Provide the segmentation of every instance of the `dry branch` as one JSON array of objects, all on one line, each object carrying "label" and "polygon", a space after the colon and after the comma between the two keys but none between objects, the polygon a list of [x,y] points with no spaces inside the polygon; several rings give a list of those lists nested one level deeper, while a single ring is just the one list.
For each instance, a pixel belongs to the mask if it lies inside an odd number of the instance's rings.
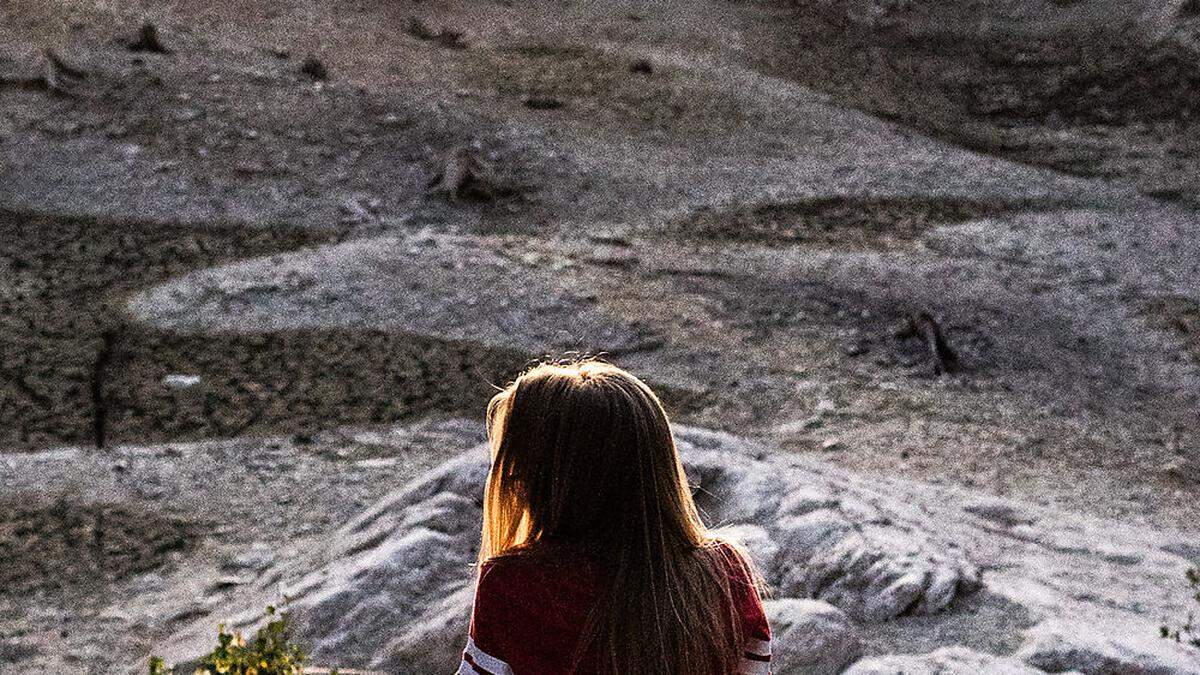
[{"label": "dry branch", "polygon": [[911,334],[921,339],[925,346],[933,372],[938,375],[953,373],[959,369],[959,358],[948,342],[939,323],[927,311],[909,316],[908,321]]},{"label": "dry branch", "polygon": [[129,42],[128,47],[130,51],[163,54],[168,54],[172,51],[162,43],[156,24],[146,22],[139,31],[137,38]]},{"label": "dry branch", "polygon": [[463,39],[463,32],[454,30],[444,26],[439,31],[435,31],[420,19],[416,17],[409,17],[408,33],[419,40],[434,42],[440,46],[452,49],[465,49],[467,45]]},{"label": "dry branch", "polygon": [[463,198],[482,201],[492,200],[510,194],[511,190],[502,184],[493,168],[478,156],[477,151],[468,147],[458,149],[447,156],[442,168],[428,183],[427,187],[430,193],[447,195],[452,199]]},{"label": "dry branch", "polygon": [[52,49],[48,48],[43,51],[43,57],[41,83],[50,91],[61,94],[68,94],[73,93],[78,85],[89,78],[89,73],[81,68],[69,64]]}]

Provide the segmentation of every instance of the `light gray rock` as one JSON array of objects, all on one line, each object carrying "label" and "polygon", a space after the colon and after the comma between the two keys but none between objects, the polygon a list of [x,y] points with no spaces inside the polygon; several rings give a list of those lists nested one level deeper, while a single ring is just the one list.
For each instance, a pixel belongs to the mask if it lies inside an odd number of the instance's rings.
[{"label": "light gray rock", "polygon": [[1200,675],[1200,650],[1160,638],[1157,625],[1145,620],[1094,617],[1087,619],[1057,618],[1045,621],[1029,631],[1027,643],[1015,655],[1031,666],[1050,672],[1078,671],[1087,675]]},{"label": "light gray rock", "polygon": [[882,621],[906,614],[931,614],[945,609],[956,596],[977,590],[981,583],[979,570],[962,556],[933,549],[920,536],[896,528],[875,526],[865,527],[849,513],[828,507],[801,515],[782,518],[775,524],[776,539],[782,549],[779,584],[781,592],[787,595],[819,598],[835,604],[861,620]]},{"label": "light gray rock", "polygon": [[697,439],[694,434],[690,439],[680,437],[678,445],[685,459],[685,468],[694,488],[696,503],[709,522],[723,525],[742,522],[758,522],[768,520],[776,513],[786,490],[780,476],[764,470],[760,463],[750,461],[737,450],[746,448],[737,441],[729,442],[718,436],[704,439],[705,443],[726,442],[723,450],[707,450],[691,441]]},{"label": "light gray rock", "polygon": [[803,487],[799,489],[790,490],[782,500],[779,513],[780,517],[801,516],[822,509],[834,509],[839,506],[840,500],[824,491]]},{"label": "light gray rock", "polygon": [[1038,675],[1044,671],[1034,669],[1014,660],[981,653],[961,647],[951,647],[920,655],[893,655],[863,659],[844,671],[844,675]]},{"label": "light gray rock", "polygon": [[600,309],[589,297],[588,289],[564,289],[557,277],[566,272],[531,271],[499,250],[467,237],[427,234],[410,237],[381,237],[364,239],[232,265],[225,269],[189,274],[137,296],[129,303],[132,310],[146,319],[172,328],[191,330],[215,324],[229,330],[251,331],[332,325],[396,329],[453,340],[477,340],[497,346],[534,352],[579,349],[583,344],[595,349],[632,349],[651,338],[631,324]]},{"label": "light gray rock", "polygon": [[[1194,652],[1157,638],[1157,617],[1175,614],[1186,597],[1179,571],[1195,552],[1186,533],[1166,533],[1061,513],[1031,504],[1002,502],[971,493],[889,479],[866,481],[819,462],[797,457],[771,458],[752,442],[729,435],[682,427],[678,435],[685,468],[709,517],[723,524],[715,531],[744,545],[760,567],[775,599],[766,604],[773,626],[777,673],[833,673],[861,652],[890,653],[917,644],[925,654],[870,658],[853,665],[849,673],[1014,674],[1075,671],[1103,675],[1200,673]],[[232,625],[248,631],[282,587],[295,613],[299,639],[311,646],[315,662],[401,673],[449,672],[458,658],[469,616],[488,454],[477,433],[462,433],[456,441],[435,437],[432,442],[465,448],[462,453],[392,493],[332,533],[310,560],[271,560],[256,580],[238,588],[237,599],[247,598]],[[179,633],[179,656],[195,655],[211,641],[210,618]],[[1023,646],[1017,656],[1001,658],[983,652],[997,645]],[[983,583],[976,560],[989,567],[986,598],[973,592]],[[44,461],[76,466],[79,458],[50,456]],[[1078,624],[1063,623],[1076,615],[1090,617]]]},{"label": "light gray rock", "polygon": [[[796,590],[830,602],[793,598],[773,604],[784,672],[836,672],[859,655],[859,639],[852,617],[881,621],[902,614],[940,611],[956,594],[971,592],[978,583],[966,561],[937,553],[906,528],[894,527],[871,506],[859,500],[843,500],[817,487],[791,495],[781,475],[753,457],[755,447],[730,435],[684,428],[678,441],[688,475],[696,484],[697,499],[709,519],[730,523],[715,531],[745,546],[770,585],[792,596]],[[328,562],[287,586],[299,636],[311,646],[315,661],[396,672],[431,672],[453,666],[467,625],[487,469],[487,447],[479,445],[384,499],[344,526],[330,543]]]},{"label": "light gray rock", "polygon": [[774,550],[758,543],[762,536],[751,537],[764,577],[785,596],[816,598],[830,602],[863,621],[883,621],[907,614],[931,614],[945,609],[954,598],[972,592],[980,587],[980,571],[959,552],[932,547],[921,532],[892,522],[891,518],[865,501],[838,497],[829,486],[804,486],[792,493],[781,476],[764,463],[747,458],[756,452],[751,444],[726,434],[684,428],[677,439],[689,477],[696,485],[696,501],[707,518],[723,524],[757,523],[774,543]]},{"label": "light gray rock", "polygon": [[445,598],[420,619],[405,627],[395,640],[383,648],[381,655],[374,662],[374,666],[385,672],[406,675],[424,675],[437,665],[453,664],[458,660],[466,642],[468,623],[465,619],[470,614],[474,593],[473,586],[467,586]]},{"label": "light gray rock", "polygon": [[858,628],[843,611],[822,601],[788,598],[764,602],[764,607],[774,632],[772,648],[772,670],[783,675],[791,673],[810,675],[836,675],[861,656],[862,646]]},{"label": "light gray rock", "polygon": [[464,643],[472,596],[472,564],[477,554],[481,516],[481,497],[487,473],[486,451],[480,447],[448,462],[400,492],[385,499],[341,529],[334,546],[333,562],[305,576],[289,591],[298,635],[310,645],[314,660],[350,667],[380,668],[388,672],[422,673],[451,667]]},{"label": "light gray rock", "polygon": [[793,564],[784,592],[798,591],[831,602],[863,621],[878,622],[909,614],[931,614],[944,610],[956,596],[977,590],[981,584],[978,570],[966,560],[923,550],[918,542],[902,542],[897,545],[874,541],[855,532],[835,544],[812,553],[806,565]]}]

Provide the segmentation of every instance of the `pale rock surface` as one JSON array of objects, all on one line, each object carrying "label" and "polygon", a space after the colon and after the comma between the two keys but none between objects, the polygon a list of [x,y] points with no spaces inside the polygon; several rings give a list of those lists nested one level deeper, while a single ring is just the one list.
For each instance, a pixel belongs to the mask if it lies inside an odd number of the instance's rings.
[{"label": "pale rock surface", "polygon": [[766,613],[774,631],[772,649],[772,668],[777,673],[795,672],[813,675],[837,675],[862,655],[862,646],[858,628],[844,612],[825,602],[814,600],[789,598],[764,602]]},{"label": "pale rock surface", "polygon": [[1038,625],[1030,631],[1028,641],[1017,654],[1025,663],[1048,672],[1077,671],[1091,675],[1182,675],[1200,672],[1200,657],[1195,650],[1161,638],[1156,634],[1157,626],[1148,621],[1126,620],[1115,621],[1110,618],[1055,618]]},{"label": "pale rock surface", "polygon": [[[1158,639],[1156,620],[1186,611],[1182,575],[1187,536],[1064,514],[1042,507],[896,479],[867,481],[818,461],[795,456],[770,458],[758,444],[723,433],[680,427],[676,438],[701,507],[721,533],[742,543],[760,566],[774,599],[766,603],[775,633],[776,673],[834,673],[866,654],[848,673],[1013,674],[1078,671],[1089,675],[1200,674],[1200,652]],[[450,672],[465,638],[487,467],[485,446],[475,446],[387,497],[337,531],[313,561],[277,563],[260,577],[260,593],[277,584],[291,601],[301,639],[312,645],[315,662],[395,673]],[[929,653],[880,655],[906,647],[895,631],[918,630]],[[994,621],[969,609],[977,599],[1001,612],[1020,611],[1015,620]],[[260,619],[253,606],[234,625],[248,628]],[[1077,626],[1065,621],[1079,616],[1092,617]]]},{"label": "pale rock surface", "polygon": [[1016,661],[957,647],[952,647],[921,655],[896,655],[863,659],[845,671],[845,675],[1033,675],[1044,672],[1024,665]]},{"label": "pale rock surface", "polygon": [[[678,440],[689,476],[698,484],[698,500],[710,517],[728,525],[720,531],[745,545],[762,568],[767,583],[785,594],[826,598],[831,603],[785,598],[774,609],[781,622],[780,648],[788,661],[803,664],[798,673],[814,666],[833,673],[858,655],[857,631],[848,615],[869,621],[940,611],[955,597],[978,588],[978,572],[959,552],[941,553],[907,527],[897,528],[887,517],[863,502],[835,499],[822,489],[807,501],[783,498],[789,491],[783,475],[746,456],[754,447],[727,434],[682,428]],[[414,673],[436,671],[454,660],[465,636],[487,465],[485,447],[477,447],[446,463],[404,489],[388,497],[343,527],[329,545],[326,563],[285,584],[299,635],[310,645],[316,662]],[[824,520],[812,518],[811,532],[799,534],[791,521],[805,516],[780,516],[781,507],[793,514],[811,506]],[[282,568],[263,577],[272,581],[295,573],[295,567]],[[800,570],[809,561],[812,572]]]},{"label": "pale rock surface", "polygon": [[339,532],[333,563],[308,575],[287,591],[296,611],[298,632],[311,642],[313,658],[317,661],[383,669],[389,672],[428,672],[430,668],[443,668],[456,661],[466,638],[466,623],[472,601],[472,563],[476,557],[482,511],[480,498],[487,472],[486,454],[479,449],[452,460],[352,521]]},{"label": "pale rock surface", "polygon": [[[556,270],[532,271],[510,251],[465,237],[425,233],[367,238],[296,254],[240,263],[225,269],[196,272],[146,292],[130,302],[131,311],[147,315],[174,329],[193,330],[210,324],[213,318],[228,329],[252,331],[330,326],[393,328],[453,340],[480,340],[496,346],[534,351],[575,347],[583,335],[597,348],[618,350],[634,348],[647,338],[637,327],[608,314],[585,293],[562,286]],[[480,293],[481,288],[502,288],[504,293]]]},{"label": "pale rock surface", "polygon": [[859,500],[834,498],[830,491],[807,495],[792,495],[781,474],[770,471],[764,462],[748,462],[733,452],[746,452],[745,442],[725,434],[684,429],[678,436],[689,474],[698,485],[700,507],[719,522],[755,522],[779,548],[773,555],[759,533],[748,532],[747,547],[760,552],[759,562],[767,582],[784,596],[821,598],[854,616],[872,622],[907,614],[930,614],[944,609],[957,595],[974,591],[979,585],[979,572],[962,554],[952,551],[939,551],[911,528],[894,523],[886,514]]}]

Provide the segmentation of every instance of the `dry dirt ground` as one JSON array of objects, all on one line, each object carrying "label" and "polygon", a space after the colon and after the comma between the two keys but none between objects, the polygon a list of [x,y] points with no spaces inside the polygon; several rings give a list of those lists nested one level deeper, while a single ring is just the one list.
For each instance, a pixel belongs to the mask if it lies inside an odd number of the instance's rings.
[{"label": "dry dirt ground", "polygon": [[[1200,339],[1197,107],[1196,7],[1180,1],[933,2],[672,0],[661,3],[325,1],[130,2],[12,0],[0,8],[0,447],[21,454],[63,445],[172,443],[281,433],[302,448],[333,429],[476,411],[496,384],[542,353],[605,351],[663,388],[677,418],[820,455],[852,471],[949,483],[1140,523],[1195,529],[1200,507],[1199,389]],[[135,507],[21,486],[0,493],[0,543],[24,552],[55,522],[124,522]],[[176,563],[200,549],[213,515],[184,509],[147,525],[146,537],[171,543],[158,558]],[[954,373],[938,374],[911,316],[930,314],[959,358]],[[88,74],[65,92],[46,86],[44,47]],[[354,512],[331,497],[296,518],[331,523]],[[167,54],[129,48],[144,20],[157,24]],[[300,482],[306,491],[342,483],[336,462]],[[457,163],[479,163],[461,189],[440,190]],[[68,569],[45,580],[49,594],[74,593]],[[165,481],[192,505],[205,484]],[[130,568],[102,557],[93,565],[119,577]],[[13,501],[33,491],[44,507]]]}]

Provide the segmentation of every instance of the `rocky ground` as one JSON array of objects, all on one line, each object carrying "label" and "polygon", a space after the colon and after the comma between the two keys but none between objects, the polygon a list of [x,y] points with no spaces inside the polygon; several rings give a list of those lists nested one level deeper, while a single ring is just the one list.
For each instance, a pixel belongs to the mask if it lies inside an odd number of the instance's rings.
[{"label": "rocky ground", "polygon": [[[924,653],[956,644],[1051,672],[1194,672],[1144,644],[1174,670],[1111,670],[1041,658],[1060,617],[1093,612],[1099,621],[1156,623],[1183,610],[1182,566],[1200,555],[1186,546],[1199,514],[1200,227],[1195,219],[1198,12],[1185,1],[828,2],[506,3],[137,2],[15,1],[0,7],[0,427],[0,545],[19,562],[6,571],[0,658],[16,669],[105,672],[138,664],[154,648],[185,650],[219,615],[244,612],[313,565],[357,566],[350,543],[315,563],[305,552],[378,499],[475,442],[478,430],[453,418],[477,414],[492,388],[541,354],[605,352],[664,391],[676,420],[737,435],[730,442],[780,470],[779,494],[837,470],[833,493],[880,490],[878,511],[837,515],[850,524],[895,519],[905,498],[936,512],[885,538],[885,561],[954,545],[982,575],[915,616],[863,617],[854,600],[778,575],[778,627],[812,620],[857,626],[863,647],[844,654]],[[779,549],[769,559],[783,567],[809,561],[776,511],[728,519]],[[396,648],[321,648],[343,663],[400,669]],[[1045,530],[1018,533],[1027,517],[970,511],[983,493],[1008,499]],[[458,604],[406,627],[457,636]],[[953,651],[934,657],[978,673],[980,657]],[[458,570],[470,537],[458,528],[447,564]],[[1095,569],[1076,587],[1055,581],[1073,567]],[[901,659],[872,672],[940,667]],[[813,595],[847,612],[795,603]],[[147,19],[156,25],[160,45],[138,33]],[[456,591],[466,571],[437,577]],[[433,651],[412,662],[430,665],[451,652]],[[1054,551],[1048,568],[1028,547]],[[1086,599],[1088,584],[1113,589]]]},{"label": "rocky ground", "polygon": [[[45,526],[13,526],[18,566],[43,566],[4,585],[4,655],[15,672],[134,672],[150,652],[184,663],[212,642],[215,622],[251,631],[268,604],[287,604],[316,663],[391,673],[450,672],[465,638],[486,457],[481,422],[448,419],[363,432],[327,432],[303,444],[283,438],[119,448],[104,456],[73,450],[9,456],[0,461],[0,477],[15,490],[69,492],[73,499],[96,505],[84,513],[65,502],[19,506],[27,522],[71,522],[75,538]],[[1194,533],[1136,527],[967,490],[883,477],[868,480],[822,460],[717,432],[680,426],[677,435],[700,506],[709,521],[748,545],[773,591],[767,606],[774,630],[778,673],[1037,673],[1047,672],[1192,674],[1200,672],[1200,652],[1158,637],[1161,624],[1176,624],[1190,602],[1182,572],[1200,556]],[[131,564],[129,542],[154,547]]]}]

